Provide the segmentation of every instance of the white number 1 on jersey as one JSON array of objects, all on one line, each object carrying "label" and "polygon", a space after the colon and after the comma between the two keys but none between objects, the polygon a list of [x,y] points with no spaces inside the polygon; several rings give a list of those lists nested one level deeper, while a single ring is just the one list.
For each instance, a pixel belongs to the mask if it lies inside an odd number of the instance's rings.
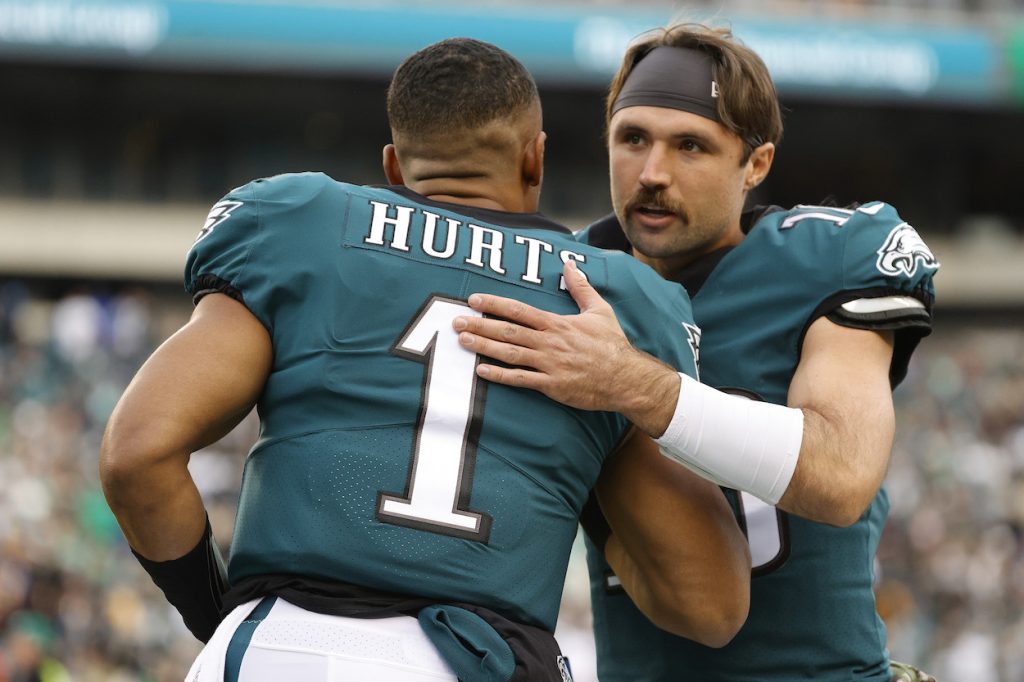
[{"label": "white number 1 on jersey", "polygon": [[402,494],[379,492],[376,515],[381,521],[428,531],[484,542],[488,542],[491,523],[490,515],[469,510],[477,443],[481,426],[486,385],[475,373],[478,356],[462,348],[451,322],[457,316],[480,316],[463,302],[434,295],[425,304],[392,348],[392,354],[426,365],[406,491]]}]

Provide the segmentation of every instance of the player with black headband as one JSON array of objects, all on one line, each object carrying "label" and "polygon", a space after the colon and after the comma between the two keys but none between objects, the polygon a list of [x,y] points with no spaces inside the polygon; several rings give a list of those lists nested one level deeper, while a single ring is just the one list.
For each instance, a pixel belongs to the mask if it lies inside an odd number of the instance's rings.
[{"label": "player with black headband", "polygon": [[[315,173],[281,175],[240,186],[215,205],[186,262],[186,287],[197,302],[192,320],[149,358],[114,411],[104,441],[101,461],[104,490],[132,548],[199,639],[210,640],[187,679],[249,682],[299,680],[565,682],[570,674],[552,635],[570,549],[583,506],[595,485],[617,534],[606,546],[607,558],[650,617],[664,627],[714,646],[724,644],[739,628],[748,607],[749,552],[738,525],[718,488],[667,460],[619,414],[567,409],[537,393],[489,385],[474,375],[478,357],[460,347],[450,323],[455,315],[472,314],[464,299],[471,290],[517,296],[547,311],[575,310],[561,277],[563,262],[573,259],[610,301],[639,346],[692,375],[696,372],[694,351],[676,331],[693,320],[684,290],[625,255],[574,242],[571,232],[537,213],[545,141],[536,86],[520,62],[490,44],[457,38],[429,46],[400,65],[388,91],[388,114],[394,141],[383,150],[388,187],[355,186]],[[256,404],[260,407],[261,437],[247,459],[226,582],[188,465],[189,453],[219,438]],[[622,491],[637,487],[659,491],[640,502]]]},{"label": "player with black headband", "polygon": [[[685,25],[646,34],[630,48],[611,87],[607,112],[613,214],[587,228],[579,238],[590,244],[628,252],[689,289],[698,328],[680,329],[698,347],[701,384],[631,349],[602,297],[582,282],[572,291],[583,312],[574,316],[556,316],[489,295],[471,299],[475,310],[507,320],[459,317],[455,323],[465,347],[515,366],[480,365],[477,372],[495,382],[535,388],[571,406],[619,411],[657,440],[666,456],[721,484],[749,538],[753,563],[750,616],[735,640],[717,650],[658,631],[614,584],[611,569],[596,550],[589,553],[601,682],[700,680],[706,682],[873,681],[928,679],[908,666],[890,665],[884,625],[875,610],[872,563],[889,505],[882,483],[895,434],[891,389],[904,377],[911,352],[930,329],[937,261],[917,233],[892,207],[878,200],[847,208],[803,205],[789,209],[761,206],[744,211],[747,194],[768,174],[783,130],[777,96],[764,62],[725,31]],[[588,529],[599,545],[609,535],[591,523]],[[721,428],[743,414],[745,431]]]}]

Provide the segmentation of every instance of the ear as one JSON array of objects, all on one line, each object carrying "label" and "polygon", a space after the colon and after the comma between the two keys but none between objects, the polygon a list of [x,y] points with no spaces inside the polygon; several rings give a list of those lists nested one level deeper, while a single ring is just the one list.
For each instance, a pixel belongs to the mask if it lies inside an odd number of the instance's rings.
[{"label": "ear", "polygon": [[539,187],[543,179],[544,156],[546,137],[546,133],[542,131],[527,144],[523,158],[522,169],[523,183],[529,187]]},{"label": "ear", "polygon": [[775,147],[774,143],[766,142],[753,150],[746,164],[744,183],[744,190],[748,191],[759,185],[767,175],[770,170],[774,157],[775,151]]},{"label": "ear", "polygon": [[393,185],[405,185],[397,154],[397,151],[394,144],[386,144],[383,149],[383,165],[384,173],[389,183]]}]

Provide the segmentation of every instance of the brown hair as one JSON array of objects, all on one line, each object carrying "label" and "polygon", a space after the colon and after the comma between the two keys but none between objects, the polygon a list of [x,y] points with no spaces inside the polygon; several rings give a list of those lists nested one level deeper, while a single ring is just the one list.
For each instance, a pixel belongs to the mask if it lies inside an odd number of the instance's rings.
[{"label": "brown hair", "polygon": [[628,48],[621,65],[611,84],[606,103],[606,126],[610,126],[613,105],[635,65],[656,47],[665,46],[702,50],[713,59],[712,76],[718,85],[717,112],[720,123],[743,141],[745,147],[744,164],[755,146],[768,142],[778,144],[782,137],[783,127],[777,92],[764,62],[755,52],[738,41],[727,28],[713,28],[698,24],[677,24],[666,28],[655,29],[642,35]]}]

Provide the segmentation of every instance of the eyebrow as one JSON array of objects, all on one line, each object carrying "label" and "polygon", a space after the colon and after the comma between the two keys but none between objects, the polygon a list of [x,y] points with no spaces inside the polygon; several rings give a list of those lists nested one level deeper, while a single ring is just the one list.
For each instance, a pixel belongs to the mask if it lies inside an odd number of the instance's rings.
[{"label": "eyebrow", "polygon": [[[684,130],[669,135],[669,139],[676,141],[681,141],[685,139],[692,139],[708,147],[717,147],[716,142],[703,133],[690,130]],[[639,124],[626,122],[616,127],[616,135],[637,134],[650,134],[649,128]]]}]

